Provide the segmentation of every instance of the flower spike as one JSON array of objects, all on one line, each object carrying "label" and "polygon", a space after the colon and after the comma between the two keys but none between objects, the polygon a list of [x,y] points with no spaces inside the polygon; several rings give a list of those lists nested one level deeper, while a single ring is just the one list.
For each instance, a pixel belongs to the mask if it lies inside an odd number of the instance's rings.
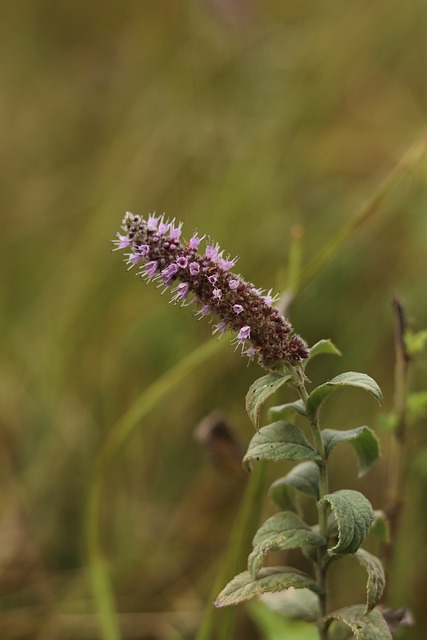
[{"label": "flower spike", "polygon": [[[138,265],[138,275],[148,281],[154,280],[167,289],[173,285],[171,302],[185,304],[190,293],[194,298],[189,301],[197,304],[197,316],[218,316],[219,320],[212,332],[222,334],[228,328],[237,334],[232,343],[241,346],[243,353],[252,359],[257,355],[260,365],[269,370],[276,369],[286,363],[293,365],[308,357],[308,346],[293,330],[292,326],[273,304],[277,299],[271,295],[271,289],[266,296],[241,277],[229,271],[235,266],[237,259],[223,258],[223,253],[218,244],[214,244],[207,236],[199,237],[196,232],[187,243],[181,240],[181,224],[150,213],[147,219],[127,212],[121,225],[125,234],[119,233],[114,241],[117,249],[129,249],[127,264]],[[206,243],[205,250],[199,252],[199,245],[203,239]]]}]

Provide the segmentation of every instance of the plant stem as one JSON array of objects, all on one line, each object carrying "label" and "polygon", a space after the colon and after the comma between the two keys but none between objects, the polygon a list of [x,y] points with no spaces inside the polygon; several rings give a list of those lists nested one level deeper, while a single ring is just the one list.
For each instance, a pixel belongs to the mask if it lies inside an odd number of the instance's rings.
[{"label": "plant stem", "polygon": [[[319,500],[317,504],[318,511],[319,531],[322,536],[327,540],[328,530],[327,518],[328,514],[326,505],[322,502],[322,498],[329,493],[329,485],[326,454],[321,434],[321,429],[317,413],[313,418],[310,418],[310,424],[316,450],[322,459],[317,463],[319,470]],[[328,558],[326,546],[317,548],[317,560],[315,564],[316,579],[320,588],[319,602],[321,618],[325,616],[327,612],[327,580]],[[295,384],[299,394],[305,405],[307,405],[308,393],[305,386],[305,375],[302,369],[296,369],[294,374]],[[319,635],[321,640],[328,640],[328,630],[324,626],[322,622],[318,622]]]}]

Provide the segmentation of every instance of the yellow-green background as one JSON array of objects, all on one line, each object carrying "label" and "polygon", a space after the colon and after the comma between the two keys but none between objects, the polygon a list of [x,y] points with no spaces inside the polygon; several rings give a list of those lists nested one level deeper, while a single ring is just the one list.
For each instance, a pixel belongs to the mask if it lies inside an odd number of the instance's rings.
[{"label": "yellow-green background", "polygon": [[[127,0],[103,2],[22,0],[2,4],[0,26],[1,283],[0,461],[0,638],[98,639],[95,609],[88,577],[83,526],[85,504],[94,461],[108,432],[144,388],[211,336],[207,322],[195,323],[190,309],[180,309],[128,273],[110,244],[126,210],[144,214],[155,209],[184,221],[184,237],[195,228],[210,234],[227,252],[240,255],[239,270],[259,287],[277,286],[288,255],[291,230],[295,224],[304,226],[303,259],[307,265],[374,191],[425,126],[427,102],[427,5],[424,0],[330,0]],[[228,415],[244,445],[253,434],[242,404],[246,388],[262,372],[228,348],[190,375],[140,424],[110,465],[102,509],[102,542],[107,554],[125,638],[157,639],[192,638],[208,596],[243,489],[242,481],[212,468],[192,434],[201,417],[218,407]],[[365,371],[377,379],[385,393],[384,412],[392,407],[393,325],[390,304],[393,293],[400,294],[416,327],[426,327],[427,221],[426,163],[424,159],[392,193],[375,217],[336,252],[326,268],[303,289],[291,308],[292,322],[309,343],[330,336],[344,353],[342,360],[322,360],[312,370],[316,382],[347,369]],[[391,592],[393,603],[412,606],[420,627],[403,636],[423,640],[427,631],[427,547],[425,423],[412,432],[405,512]],[[351,487],[365,491],[377,509],[381,507],[387,487],[386,460],[361,482],[351,452],[344,448],[332,458],[332,488]],[[375,402],[354,392],[335,398],[324,413],[329,428],[375,424],[387,450],[387,435],[380,430]],[[341,606],[364,598],[363,575],[348,565],[337,577],[332,604]],[[413,387],[421,390],[427,386],[426,364],[421,361],[414,372]]]}]

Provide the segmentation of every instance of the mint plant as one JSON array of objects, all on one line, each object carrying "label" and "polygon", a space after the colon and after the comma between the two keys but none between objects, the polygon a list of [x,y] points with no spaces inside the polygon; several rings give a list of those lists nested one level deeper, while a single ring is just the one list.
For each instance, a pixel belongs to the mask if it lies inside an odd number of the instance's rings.
[{"label": "mint plant", "polygon": [[[330,340],[322,340],[310,348],[273,304],[278,300],[271,292],[261,291],[233,272],[237,259],[225,256],[218,245],[195,233],[187,243],[181,239],[181,225],[154,214],[146,218],[127,213],[115,244],[117,249],[126,249],[125,262],[144,280],[171,292],[171,302],[192,307],[195,317],[217,317],[212,332],[220,337],[229,329],[237,334],[230,342],[251,360],[255,359],[268,373],[252,383],[246,398],[246,411],[256,430],[243,461],[249,470],[260,461],[292,461],[297,463],[290,472],[271,486],[270,495],[281,510],[261,525],[253,540],[253,550],[249,556],[247,568],[224,587],[214,603],[218,607],[236,605],[267,593],[281,592],[292,587],[296,590],[293,600],[293,615],[298,618],[298,602],[304,614],[299,617],[317,624],[320,640],[329,640],[332,623],[338,622],[347,627],[346,632],[359,640],[384,640],[392,638],[386,623],[377,607],[386,583],[380,559],[361,548],[375,520],[375,513],[368,499],[358,491],[347,489],[329,492],[328,459],[332,451],[342,443],[350,443],[358,457],[360,476],[367,472],[379,455],[379,443],[374,433],[367,425],[345,431],[321,428],[320,411],[325,399],[341,388],[356,388],[368,392],[380,403],[383,397],[377,383],[365,373],[345,372],[311,390],[305,368],[316,357],[323,354],[340,354]],[[366,604],[354,604],[332,612],[328,608],[328,571],[332,562],[351,555],[367,572]],[[268,551],[283,551],[298,548],[313,563],[312,575],[288,566],[264,567]],[[274,393],[286,386],[295,394],[293,401],[269,408],[267,425],[263,423],[263,409]],[[297,503],[301,493],[313,500],[317,507],[317,523],[306,523]],[[305,422],[305,431],[299,424]],[[200,252],[202,240],[205,248]]]}]

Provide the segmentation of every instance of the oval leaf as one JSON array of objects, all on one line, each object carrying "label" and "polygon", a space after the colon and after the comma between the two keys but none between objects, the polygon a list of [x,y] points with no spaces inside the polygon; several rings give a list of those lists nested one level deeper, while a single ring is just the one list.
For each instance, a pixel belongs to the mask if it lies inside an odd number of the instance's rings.
[{"label": "oval leaf", "polygon": [[308,460],[297,465],[285,476],[275,481],[271,486],[269,491],[269,495],[279,507],[285,510],[289,508],[288,505],[294,506],[294,499],[293,495],[296,490],[313,497],[319,501],[319,468],[317,464]]},{"label": "oval leaf", "polygon": [[296,401],[280,405],[269,408],[269,414],[270,418],[276,420],[281,419],[287,421],[293,419],[294,413],[298,413],[301,415],[306,416],[305,404],[301,399]]},{"label": "oval leaf", "polygon": [[352,372],[348,372],[339,375],[326,383],[322,384],[312,391],[307,400],[306,407],[308,416],[312,418],[316,416],[323,401],[333,392],[343,387],[353,387],[360,388],[369,392],[381,403],[382,399],[382,393],[377,383],[369,376],[362,373]]},{"label": "oval leaf", "polygon": [[299,516],[292,512],[282,512],[274,515],[267,520],[260,528],[257,532],[253,540],[253,544],[254,548],[248,559],[248,569],[253,578],[256,577],[263,563],[265,555],[269,551],[282,551],[290,549],[299,548],[305,545],[318,546],[325,545],[326,541],[324,537],[312,530]]},{"label": "oval leaf", "polygon": [[351,554],[356,552],[366,537],[368,533],[373,520],[374,514],[372,506],[366,497],[358,491],[350,490],[340,490],[324,496],[320,503],[326,502],[332,509],[338,528],[338,542],[330,551],[337,554]]},{"label": "oval leaf", "polygon": [[365,474],[380,455],[379,442],[374,432],[368,426],[363,426],[353,429],[344,431],[325,429],[322,433],[322,438],[325,449],[326,456],[328,456],[335,447],[342,442],[349,442],[352,446],[358,458],[359,466],[359,477]]},{"label": "oval leaf", "polygon": [[365,613],[369,613],[379,602],[385,586],[385,576],[383,567],[380,561],[377,557],[362,549],[358,549],[358,551],[354,554],[359,563],[366,571],[368,575],[368,579],[366,587],[367,595],[367,601]]},{"label": "oval leaf", "polygon": [[317,451],[309,443],[301,429],[292,424],[281,421],[277,421],[262,428],[252,439],[249,445],[248,450],[243,460],[246,467],[249,468],[248,463],[255,460],[268,460],[272,461],[291,460],[322,460]]},{"label": "oval leaf", "polygon": [[365,614],[363,605],[356,605],[345,607],[328,615],[323,619],[327,624],[335,620],[342,623],[348,627],[354,635],[357,640],[392,640],[392,636],[382,615],[378,610],[374,610],[367,614]]},{"label": "oval leaf", "polygon": [[270,396],[276,392],[279,388],[292,377],[289,375],[283,375],[276,373],[271,373],[256,380],[251,386],[246,396],[246,410],[249,417],[254,426],[258,429],[260,421],[261,410],[262,406]]},{"label": "oval leaf", "polygon": [[309,355],[305,362],[305,366],[314,358],[320,355],[334,355],[341,356],[342,354],[330,339],[322,339],[313,345],[309,350]]},{"label": "oval leaf", "polygon": [[239,574],[230,582],[226,586],[221,592],[214,603],[216,607],[221,607],[239,604],[256,597],[264,593],[281,591],[289,587],[300,588],[308,588],[315,592],[319,593],[319,586],[309,575],[290,567],[271,567],[263,568],[259,573],[257,578],[254,580],[248,571]]}]

